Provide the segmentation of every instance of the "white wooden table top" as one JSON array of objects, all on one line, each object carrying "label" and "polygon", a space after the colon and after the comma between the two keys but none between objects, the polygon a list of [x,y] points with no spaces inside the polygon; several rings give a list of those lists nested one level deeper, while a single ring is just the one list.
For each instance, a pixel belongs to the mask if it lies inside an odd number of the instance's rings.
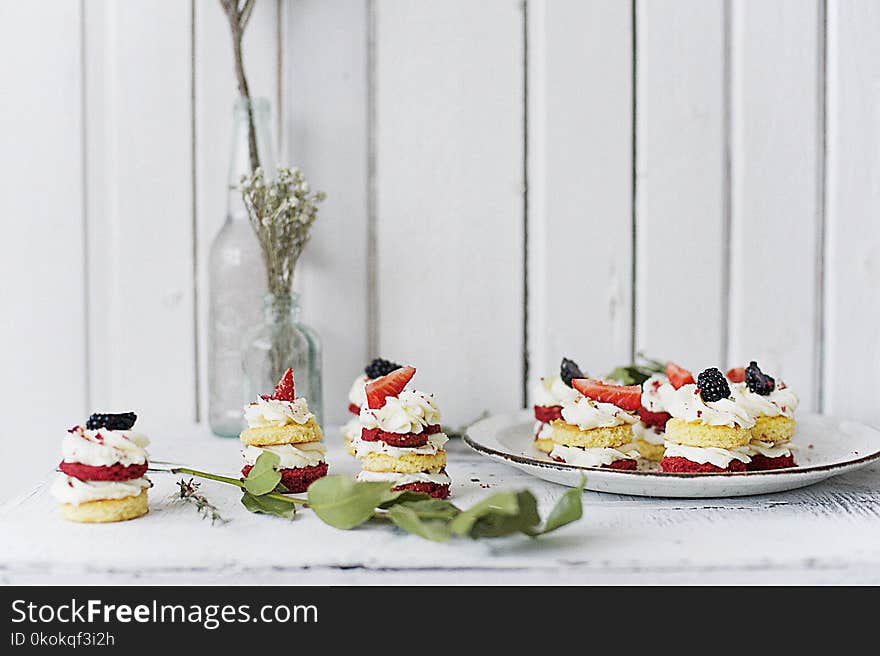
[{"label": "white wooden table top", "polygon": [[[248,513],[238,502],[239,492],[230,486],[204,480],[202,490],[232,522],[214,526],[198,517],[193,507],[170,504],[177,475],[153,473],[149,515],[138,520],[110,525],[77,525],[61,520],[44,483],[0,508],[0,582],[7,584],[70,583],[240,584],[477,583],[822,583],[880,583],[880,464],[805,489],[768,496],[704,500],[652,499],[584,492],[584,519],[551,535],[536,539],[520,537],[481,541],[459,540],[437,545],[385,525],[371,525],[348,532],[325,526],[306,509],[293,522]],[[448,444],[453,500],[465,508],[495,489],[528,488],[537,496],[543,516],[564,489],[473,453],[457,439]],[[177,461],[218,473],[235,473],[239,457],[239,442],[215,438],[202,428],[172,437],[154,437],[150,452],[155,459]],[[336,430],[328,430],[328,456],[332,473],[357,472],[357,462],[344,453]]]}]

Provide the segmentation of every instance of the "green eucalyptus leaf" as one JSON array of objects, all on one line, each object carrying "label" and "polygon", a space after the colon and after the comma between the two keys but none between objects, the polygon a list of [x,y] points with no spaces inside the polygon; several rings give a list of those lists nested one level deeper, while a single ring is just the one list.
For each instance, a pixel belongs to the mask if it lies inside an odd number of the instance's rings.
[{"label": "green eucalyptus leaf", "polygon": [[563,494],[554,506],[547,518],[543,528],[534,535],[549,533],[561,527],[578,520],[582,517],[582,497],[586,478],[582,475],[580,483],[578,487],[570,489]]},{"label": "green eucalyptus leaf", "polygon": [[379,506],[381,509],[387,509],[394,505],[401,503],[424,500],[431,499],[430,495],[421,492],[417,492],[410,490],[400,490],[389,492],[393,496]]},{"label": "green eucalyptus leaf", "polygon": [[527,491],[519,492],[501,492],[493,495],[466,511],[461,512],[449,525],[455,535],[467,535],[475,539],[482,537],[499,537],[517,532],[526,532],[539,524],[540,518],[537,512],[537,504],[533,495]]},{"label": "green eucalyptus leaf", "polygon": [[296,504],[279,499],[261,495],[256,496],[245,490],[243,490],[241,501],[244,506],[251,512],[273,515],[288,519],[293,519],[296,512]]},{"label": "green eucalyptus leaf", "polygon": [[347,530],[360,525],[372,518],[375,513],[376,508],[400,496],[400,492],[391,492],[391,483],[377,482],[358,482],[346,476],[336,475],[320,478],[308,487],[308,505],[322,521],[336,528]]},{"label": "green eucalyptus leaf", "polygon": [[452,519],[461,513],[461,510],[452,503],[444,499],[429,498],[426,499],[402,502],[393,507],[404,507],[414,512],[424,519]]},{"label": "green eucalyptus leaf", "polygon": [[276,469],[280,462],[280,457],[276,454],[266,451],[264,451],[257,459],[244,481],[245,489],[252,495],[258,496],[273,492],[281,480],[281,475]]},{"label": "green eucalyptus leaf", "polygon": [[408,532],[429,540],[437,542],[446,542],[452,535],[447,518],[431,519],[426,518],[416,510],[412,508],[410,504],[400,504],[392,507],[387,513],[387,517],[398,527]]}]

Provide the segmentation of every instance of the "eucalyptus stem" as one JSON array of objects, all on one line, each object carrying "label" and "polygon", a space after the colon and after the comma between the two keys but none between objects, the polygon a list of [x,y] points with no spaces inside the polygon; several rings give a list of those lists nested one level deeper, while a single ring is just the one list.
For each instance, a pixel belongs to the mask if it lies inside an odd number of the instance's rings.
[{"label": "eucalyptus stem", "polygon": [[[170,470],[174,473],[186,474],[197,477],[233,485],[242,489],[245,489],[243,482],[237,479],[232,478],[183,467]],[[308,507],[307,501],[297,498],[274,493],[269,493],[262,496],[295,504],[299,504]]]}]

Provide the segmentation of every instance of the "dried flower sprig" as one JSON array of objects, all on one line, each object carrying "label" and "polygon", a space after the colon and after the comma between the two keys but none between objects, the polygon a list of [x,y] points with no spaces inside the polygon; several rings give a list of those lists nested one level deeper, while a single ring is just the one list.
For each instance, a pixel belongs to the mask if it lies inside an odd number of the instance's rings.
[{"label": "dried flower sprig", "polygon": [[267,181],[262,170],[258,168],[254,173],[241,179],[242,196],[250,221],[259,241],[267,271],[268,292],[276,296],[290,295],[295,265],[310,237],[310,230],[317,217],[317,204],[327,198],[324,192],[311,193],[309,185],[301,171],[279,166],[275,180]]},{"label": "dried flower sprig", "polygon": [[196,482],[191,477],[188,482],[182,478],[177,483],[179,490],[173,497],[174,500],[183,503],[191,503],[195,505],[198,512],[204,520],[210,517],[212,525],[216,523],[226,523],[230,520],[224,518],[220,513],[218,508],[211,503],[199,490],[200,484]]},{"label": "dried flower sprig", "polygon": [[239,95],[247,100],[249,158],[252,171],[256,171],[260,165],[260,158],[258,153],[255,127],[249,87],[244,69],[242,43],[244,33],[254,8],[255,0],[219,0],[220,5],[227,17],[229,23],[233,46],[234,66]]}]

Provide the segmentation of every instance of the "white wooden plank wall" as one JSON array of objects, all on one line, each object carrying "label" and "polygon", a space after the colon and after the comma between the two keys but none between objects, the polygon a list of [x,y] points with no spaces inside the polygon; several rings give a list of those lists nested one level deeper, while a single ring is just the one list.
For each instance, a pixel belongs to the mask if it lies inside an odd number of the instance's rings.
[{"label": "white wooden plank wall", "polygon": [[[861,0],[654,0],[650,1],[492,0],[488,2],[259,0],[246,39],[246,64],[255,93],[272,100],[281,159],[303,167],[315,186],[330,193],[295,286],[303,293],[304,316],[325,338],[325,401],[331,422],[343,419],[348,382],[374,354],[413,362],[420,367],[420,384],[437,392],[451,424],[521,404],[525,385],[570,354],[596,374],[640,351],[697,367],[759,359],[798,388],[807,406],[880,423],[874,377],[880,366],[880,59],[874,36],[880,27],[878,4]],[[4,72],[2,194],[2,404],[11,420],[0,446],[5,456],[23,434],[47,457],[18,475],[25,482],[53,458],[61,429],[97,407],[137,408],[147,430],[189,423],[206,412],[207,249],[223,218],[234,90],[226,21],[214,0],[0,2]]]},{"label": "white wooden plank wall", "polygon": [[522,402],[523,299],[523,18],[519,0],[428,2],[397,2],[391,0],[375,2],[375,118],[378,351],[389,358],[412,362],[421,370],[416,384],[436,392],[446,420],[454,424],[473,420],[481,411],[515,407]]},{"label": "white wooden plank wall", "polygon": [[528,3],[528,183],[529,349],[530,379],[557,370],[562,355],[575,359],[590,374],[600,376],[630,359],[632,335],[632,187],[633,106],[632,5],[619,2],[560,2],[556,0],[537,0]]},{"label": "white wooden plank wall", "polygon": [[831,412],[846,416],[855,416],[880,424],[880,393],[876,384],[877,373],[880,369],[880,45],[876,37],[880,24],[880,4],[864,0],[842,2],[835,0],[828,5],[828,175],[826,288],[825,292],[826,360],[824,384],[825,407]]}]

